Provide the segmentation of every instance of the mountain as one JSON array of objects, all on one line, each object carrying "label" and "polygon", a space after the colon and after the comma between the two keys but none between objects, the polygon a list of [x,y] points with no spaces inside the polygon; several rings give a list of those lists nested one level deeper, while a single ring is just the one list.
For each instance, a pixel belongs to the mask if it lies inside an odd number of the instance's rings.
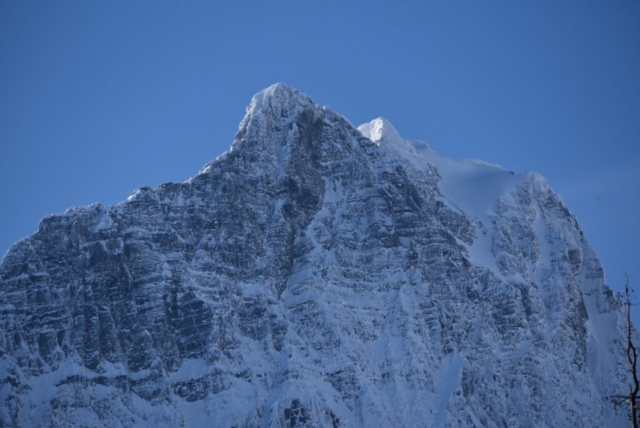
[{"label": "mountain", "polygon": [[171,427],[611,427],[627,425],[627,409],[615,411],[609,396],[626,392],[625,324],[618,298],[605,283],[604,270],[574,217],[542,176],[532,173],[518,174],[480,161],[451,159],[438,154],[422,141],[405,141],[385,118],[355,128],[347,120],[287,85],[275,84],[254,96],[229,151],[210,163],[188,181],[138,189],[125,201],[109,208],[96,204],[45,218],[34,235],[15,244],[0,263],[0,426]]}]

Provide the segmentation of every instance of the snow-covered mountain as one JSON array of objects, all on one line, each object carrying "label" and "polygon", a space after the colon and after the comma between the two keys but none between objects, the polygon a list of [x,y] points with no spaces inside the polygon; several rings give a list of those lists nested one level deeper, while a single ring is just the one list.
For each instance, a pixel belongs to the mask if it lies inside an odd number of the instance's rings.
[{"label": "snow-covered mountain", "polygon": [[139,188],[123,203],[108,208],[97,204],[45,218],[34,235],[13,245],[0,264],[0,426],[227,427],[609,427],[626,426],[627,409],[615,412],[609,396],[625,392],[624,323],[618,299],[605,283],[603,268],[572,215],[542,176],[533,173],[519,174],[480,161],[451,159],[437,154],[425,142],[405,141],[385,118],[354,128],[348,121],[285,84],[275,84],[254,96],[230,149],[185,183]]}]

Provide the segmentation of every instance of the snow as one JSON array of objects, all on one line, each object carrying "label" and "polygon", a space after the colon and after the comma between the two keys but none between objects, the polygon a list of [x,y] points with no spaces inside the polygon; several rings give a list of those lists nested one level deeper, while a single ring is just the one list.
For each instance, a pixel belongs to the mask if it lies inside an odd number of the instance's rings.
[{"label": "snow", "polygon": [[95,225],[91,229],[93,233],[97,232],[110,229],[114,224],[113,220],[111,218],[107,212],[105,211],[99,218]]},{"label": "snow", "polygon": [[395,145],[400,144],[404,141],[392,124],[385,118],[380,117],[358,127],[358,130],[366,137],[379,144],[386,143],[386,144]]},{"label": "snow", "polygon": [[448,409],[448,405],[456,390],[459,386],[464,359],[464,355],[457,353],[451,356],[443,365],[435,375],[440,392],[437,408],[437,412],[434,419],[433,428],[444,428]]},{"label": "snow", "polygon": [[309,97],[302,94],[296,89],[289,85],[282,83],[276,83],[259,92],[253,97],[249,106],[247,109],[247,113],[254,113],[264,109],[277,107],[282,108],[287,104],[291,102],[293,98],[298,98],[310,101]]},{"label": "snow", "polygon": [[500,275],[492,251],[494,228],[492,217],[495,213],[495,208],[500,200],[515,190],[524,179],[499,166],[474,159],[457,160],[437,153],[427,144],[421,141],[405,141],[387,119],[377,118],[370,122],[359,126],[358,130],[366,137],[379,144],[383,144],[395,152],[396,156],[401,156],[405,162],[423,169],[431,165],[435,166],[440,177],[438,187],[446,203],[470,217],[477,220],[482,226],[473,244],[468,248],[472,261],[476,264],[490,269]]}]

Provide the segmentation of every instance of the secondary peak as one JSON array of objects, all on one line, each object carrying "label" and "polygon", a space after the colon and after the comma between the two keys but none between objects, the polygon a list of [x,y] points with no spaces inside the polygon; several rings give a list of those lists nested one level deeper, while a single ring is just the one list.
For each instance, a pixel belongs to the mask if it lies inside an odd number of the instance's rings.
[{"label": "secondary peak", "polygon": [[358,130],[366,137],[379,144],[383,143],[390,144],[398,143],[404,141],[393,125],[386,118],[380,117],[368,123],[363,124],[358,127]]}]

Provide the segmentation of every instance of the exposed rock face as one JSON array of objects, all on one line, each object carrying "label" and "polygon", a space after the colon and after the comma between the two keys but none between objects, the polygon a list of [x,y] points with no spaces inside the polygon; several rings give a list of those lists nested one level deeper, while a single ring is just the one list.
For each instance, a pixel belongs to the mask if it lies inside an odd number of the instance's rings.
[{"label": "exposed rock face", "polygon": [[476,161],[457,161],[439,156],[424,143],[404,141],[387,120],[377,119],[357,130],[339,115],[315,105],[306,95],[279,83],[254,96],[231,149],[188,181],[138,189],[124,203],[108,208],[96,204],[43,219],[37,233],[11,247],[0,266],[0,426],[35,426],[404,427],[577,427],[624,425],[627,411],[615,414],[608,396],[625,391],[624,328],[619,301],[605,284],[603,269],[574,218],[544,179],[535,174],[515,175],[503,169]]}]

